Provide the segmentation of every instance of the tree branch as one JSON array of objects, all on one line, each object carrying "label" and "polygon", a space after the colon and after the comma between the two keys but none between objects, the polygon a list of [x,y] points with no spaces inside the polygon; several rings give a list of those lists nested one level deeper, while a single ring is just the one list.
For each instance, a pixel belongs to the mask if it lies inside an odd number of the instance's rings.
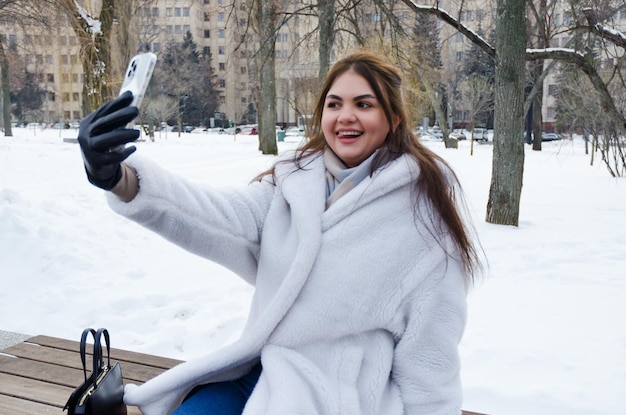
[{"label": "tree branch", "polygon": [[622,113],[617,109],[608,89],[593,65],[591,60],[587,59],[583,54],[572,49],[564,49],[552,48],[554,49],[534,50],[527,50],[526,59],[531,61],[539,59],[550,59],[574,64],[587,75],[599,95],[601,106],[612,119],[618,121],[618,125],[621,125],[623,129],[626,128],[626,119]]},{"label": "tree branch", "polygon": [[436,6],[429,6],[417,5],[411,0],[402,0],[410,9],[418,13],[425,13],[434,15],[443,22],[451,26],[464,35],[472,42],[482,49],[490,56],[495,59],[496,55],[495,47],[491,46],[484,38],[472,30],[460,23],[460,21],[450,15],[450,14]]},{"label": "tree branch", "polygon": [[598,17],[596,11],[590,8],[582,9],[589,25],[589,30],[590,30],[597,35],[612,42],[617,46],[626,49],[626,36],[622,33],[614,30],[603,25],[598,22]]}]

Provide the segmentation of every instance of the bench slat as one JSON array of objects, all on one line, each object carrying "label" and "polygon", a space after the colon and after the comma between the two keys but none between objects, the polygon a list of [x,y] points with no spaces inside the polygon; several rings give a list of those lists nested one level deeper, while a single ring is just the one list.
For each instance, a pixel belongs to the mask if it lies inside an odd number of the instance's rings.
[{"label": "bench slat", "polygon": [[[164,369],[168,369],[183,362],[183,361],[174,359],[147,354],[112,348],[111,349],[111,358],[121,362],[125,361],[138,363],[143,365],[152,366]],[[28,339],[27,342],[58,349],[79,352],[80,348],[80,342],[40,335]]]},{"label": "bench slat", "polygon": [[50,414],[59,415],[60,411],[59,407],[52,406],[24,400],[10,396],[0,395],[0,414],[6,414],[17,415]]},{"label": "bench slat", "polygon": [[[82,364],[78,353],[66,350],[59,349],[41,346],[28,342],[24,342],[7,348],[3,352],[17,357],[24,361],[46,363],[61,367],[78,369],[82,376]],[[128,361],[120,361],[124,377],[130,381],[144,382],[162,373],[165,369],[158,367],[144,365]],[[88,373],[91,373],[92,362],[90,357],[86,358]],[[118,360],[112,358],[111,364]]]},{"label": "bench slat", "polygon": [[47,404],[59,407],[63,407],[74,388],[70,387],[62,386],[38,380],[30,379],[19,376],[0,373],[0,395],[7,395],[30,401]]}]

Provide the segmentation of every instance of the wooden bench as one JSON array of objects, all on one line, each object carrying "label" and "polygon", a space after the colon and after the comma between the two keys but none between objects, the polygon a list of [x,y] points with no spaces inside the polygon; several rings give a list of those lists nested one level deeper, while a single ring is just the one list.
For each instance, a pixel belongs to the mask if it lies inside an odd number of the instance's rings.
[{"label": "wooden bench", "polygon": [[[79,353],[79,342],[46,336],[34,336],[23,342],[0,351],[0,414],[21,415],[62,414],[62,409],[71,393],[84,379]],[[178,360],[111,348],[111,361],[120,361],[125,382],[139,384],[143,383],[166,370],[182,362]],[[128,407],[128,415],[141,415],[140,411],[135,407]],[[484,415],[479,413],[464,411],[462,415]],[[91,367],[91,361],[88,357],[87,368]]]},{"label": "wooden bench", "polygon": [[[62,414],[62,409],[71,393],[84,379],[79,352],[79,342],[44,336],[34,336],[23,342],[0,351],[0,414],[22,415],[47,414]],[[111,361],[120,361],[125,382],[140,384],[181,362],[177,360],[111,348]],[[140,411],[135,407],[128,407],[128,415],[141,415]],[[91,359],[88,357],[87,368],[91,367]]]}]

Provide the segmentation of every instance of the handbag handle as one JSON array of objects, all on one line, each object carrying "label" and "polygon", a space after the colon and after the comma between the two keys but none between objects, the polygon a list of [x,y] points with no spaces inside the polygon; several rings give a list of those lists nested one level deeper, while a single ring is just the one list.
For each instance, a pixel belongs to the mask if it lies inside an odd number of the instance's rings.
[{"label": "handbag handle", "polygon": [[102,351],[101,340],[102,336],[104,336],[107,352],[107,366],[105,367],[110,367],[110,339],[109,334],[107,329],[103,328],[99,328],[95,335],[94,348],[93,373],[96,373],[95,377],[96,379],[100,376],[100,372],[104,366],[104,360]]},{"label": "handbag handle", "polygon": [[[94,343],[95,341],[97,331],[91,328],[85,328],[81,336],[80,347],[80,354],[83,370],[85,382],[87,382],[86,357],[86,341],[89,334],[91,333],[94,338]],[[95,363],[96,356],[94,356],[94,361]]]}]

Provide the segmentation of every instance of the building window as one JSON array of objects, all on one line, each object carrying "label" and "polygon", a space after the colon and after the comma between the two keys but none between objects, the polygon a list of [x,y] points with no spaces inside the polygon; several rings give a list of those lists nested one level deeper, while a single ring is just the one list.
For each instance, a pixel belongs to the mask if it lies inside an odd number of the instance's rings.
[{"label": "building window", "polygon": [[219,79],[218,82],[218,87],[223,88],[225,88],[226,84],[226,81],[223,79]]},{"label": "building window", "polygon": [[62,83],[69,83],[70,78],[68,73],[63,73],[62,75],[61,73],[62,79]]},{"label": "building window", "polygon": [[183,7],[183,15],[184,17],[188,17],[190,15],[190,11],[189,7]]},{"label": "building window", "polygon": [[159,42],[154,42],[152,45],[152,51],[155,52],[160,52],[161,48],[161,46]]},{"label": "building window", "polygon": [[242,74],[246,74],[247,72],[247,68],[245,66],[241,66],[240,69],[240,73]]},{"label": "building window", "polygon": [[204,56],[210,56],[211,52],[211,50],[209,46],[205,46],[204,48],[203,46],[203,52]]},{"label": "building window", "polygon": [[176,35],[177,34],[182,34],[182,26],[180,25],[175,25],[174,30]]},{"label": "building window", "polygon": [[225,14],[224,12],[220,12],[219,14],[218,12],[218,21],[223,22],[225,19]]},{"label": "building window", "polygon": [[62,65],[66,65],[70,62],[69,61],[68,55],[61,55],[61,61]]},{"label": "building window", "polygon": [[241,97],[241,102],[242,104],[246,104],[247,102],[247,97]]},{"label": "building window", "polygon": [[55,101],[55,93],[53,92],[48,92],[47,96],[48,100],[48,101],[53,102]]},{"label": "building window", "polygon": [[219,29],[218,32],[218,37],[221,38],[225,38],[225,29]]},{"label": "building window", "polygon": [[210,30],[204,30],[204,38],[210,38]]},{"label": "building window", "polygon": [[50,83],[54,83],[54,74],[50,73],[49,72],[46,76],[47,82]]},{"label": "building window", "polygon": [[180,7],[176,7],[174,10],[174,13],[175,17],[180,17],[182,13],[182,11]]},{"label": "building window", "polygon": [[157,7],[153,7],[152,10],[152,15],[155,17],[159,17],[159,8]]},{"label": "building window", "polygon": [[76,102],[80,101],[80,97],[79,93],[75,92],[72,95],[72,100]]},{"label": "building window", "polygon": [[210,14],[208,12],[204,12],[204,21],[208,21],[206,22],[210,21]]},{"label": "building window", "polygon": [[183,33],[185,33],[185,34],[190,32],[191,31],[190,26],[191,25],[183,25]]},{"label": "building window", "polygon": [[168,17],[172,17],[173,13],[172,9],[171,7],[167,7],[166,10],[166,16]]},{"label": "building window", "polygon": [[224,62],[220,62],[219,65],[219,70],[221,71],[225,71],[226,69],[225,64]]},{"label": "building window", "polygon": [[[68,93],[63,93],[62,96],[62,102],[69,102],[70,98],[70,94]],[[69,111],[68,113],[65,119],[69,118]]]},{"label": "building window", "polygon": [[218,54],[221,55],[225,55],[225,47],[223,46],[218,46]]}]

